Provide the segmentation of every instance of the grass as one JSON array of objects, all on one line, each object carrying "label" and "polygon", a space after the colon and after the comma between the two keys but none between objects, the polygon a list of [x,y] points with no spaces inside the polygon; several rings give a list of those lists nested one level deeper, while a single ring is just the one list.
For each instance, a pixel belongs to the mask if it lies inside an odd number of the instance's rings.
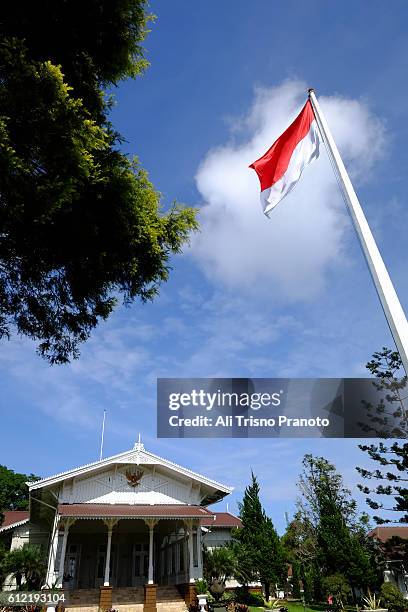
[{"label": "grass", "polygon": [[[304,608],[302,602],[287,602],[286,600],[281,604],[288,608],[289,612],[303,612],[305,609],[305,612],[322,612],[327,608],[327,604],[312,604],[308,605]],[[264,612],[265,609],[263,607],[259,607],[249,606],[250,612]],[[351,612],[356,609],[351,606],[346,606],[345,609],[347,612]],[[276,612],[278,612],[278,608]]]},{"label": "grass", "polygon": [[[288,602],[284,601],[286,602],[282,602],[282,605],[288,608],[289,612],[303,612],[303,605],[299,602]],[[250,612],[262,612],[265,610],[263,607],[259,607],[249,606]],[[317,606],[310,607],[306,606],[305,611],[308,612],[315,612],[321,609],[321,607]],[[324,605],[322,608],[324,609]],[[278,608],[276,612],[278,612]]]}]

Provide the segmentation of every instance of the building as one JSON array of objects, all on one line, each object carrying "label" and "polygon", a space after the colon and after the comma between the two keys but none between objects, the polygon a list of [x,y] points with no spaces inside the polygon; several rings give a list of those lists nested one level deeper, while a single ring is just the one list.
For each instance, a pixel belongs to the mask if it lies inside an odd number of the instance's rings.
[{"label": "building", "polygon": [[408,598],[408,569],[407,560],[408,550],[408,525],[398,525],[393,526],[378,526],[369,532],[368,536],[376,540],[383,552],[386,560],[386,566],[384,572],[384,582],[390,582],[397,586],[407,600]]},{"label": "building", "polygon": [[[30,512],[8,512],[0,531],[0,537],[12,549],[29,542],[41,545],[48,554],[46,587],[60,587],[70,592],[70,606],[82,612],[91,612],[99,607],[106,609],[113,607],[121,612],[182,610],[195,596],[194,582],[202,577],[202,551],[203,539],[210,546],[220,546],[230,538],[231,529],[240,524],[239,519],[228,513],[212,513],[207,506],[222,500],[233,489],[147,451],[139,441],[133,449],[108,458],[30,483]],[[13,587],[7,582],[4,588]]]},{"label": "building", "polygon": [[203,517],[200,521],[202,532],[202,539],[206,548],[211,549],[223,546],[232,540],[232,530],[242,526],[241,520],[237,517],[228,512],[217,512],[209,516]]}]

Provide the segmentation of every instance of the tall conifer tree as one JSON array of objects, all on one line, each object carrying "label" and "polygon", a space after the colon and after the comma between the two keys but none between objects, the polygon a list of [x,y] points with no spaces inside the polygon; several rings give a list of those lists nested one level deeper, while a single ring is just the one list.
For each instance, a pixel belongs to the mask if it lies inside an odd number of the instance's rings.
[{"label": "tall conifer tree", "polygon": [[240,516],[243,525],[236,533],[234,537],[237,544],[236,549],[240,576],[245,583],[259,580],[264,586],[266,599],[268,598],[272,586],[281,582],[285,572],[285,566],[281,542],[271,520],[266,514],[261,504],[259,496],[260,488],[255,475],[252,473],[252,483],[246,487],[242,503],[239,504]]}]

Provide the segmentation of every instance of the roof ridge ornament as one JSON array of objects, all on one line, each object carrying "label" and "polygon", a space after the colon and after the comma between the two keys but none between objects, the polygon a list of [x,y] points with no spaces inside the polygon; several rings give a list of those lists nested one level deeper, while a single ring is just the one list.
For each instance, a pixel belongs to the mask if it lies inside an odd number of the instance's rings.
[{"label": "roof ridge ornament", "polygon": [[[135,443],[134,448],[138,454],[143,451],[145,450],[144,445],[141,441],[141,434],[139,433],[138,437],[138,441]],[[139,456],[137,459],[139,460]]]}]

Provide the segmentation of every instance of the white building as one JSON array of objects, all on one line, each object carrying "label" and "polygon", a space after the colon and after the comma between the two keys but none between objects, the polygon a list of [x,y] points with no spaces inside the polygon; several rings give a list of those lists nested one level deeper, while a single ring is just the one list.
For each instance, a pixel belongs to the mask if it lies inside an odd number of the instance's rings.
[{"label": "white building", "polygon": [[132,450],[28,484],[30,495],[30,513],[6,512],[6,521],[0,529],[0,537],[13,549],[27,542],[39,544],[48,552],[47,587],[58,586],[70,592],[70,603],[67,607],[86,612],[113,607],[123,612],[184,610],[195,594],[194,582],[202,577],[202,545],[204,536],[209,546],[219,546],[229,539],[232,527],[239,526],[239,519],[228,513],[213,514],[206,506],[224,499],[233,489],[147,451],[140,442]]}]

